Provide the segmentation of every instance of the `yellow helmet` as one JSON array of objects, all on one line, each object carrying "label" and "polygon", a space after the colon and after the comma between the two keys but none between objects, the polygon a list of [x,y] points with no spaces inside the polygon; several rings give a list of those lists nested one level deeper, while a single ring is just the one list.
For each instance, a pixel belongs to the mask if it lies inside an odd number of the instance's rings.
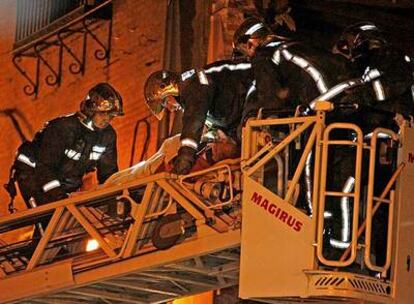
[{"label": "yellow helmet", "polygon": [[179,97],[179,90],[180,76],[173,72],[165,70],[161,70],[155,72],[150,75],[146,81],[144,88],[144,92],[145,100],[146,104],[151,112],[153,114],[160,120],[162,119],[166,108],[172,111],[178,110],[182,108],[176,98],[170,99],[167,97]]}]

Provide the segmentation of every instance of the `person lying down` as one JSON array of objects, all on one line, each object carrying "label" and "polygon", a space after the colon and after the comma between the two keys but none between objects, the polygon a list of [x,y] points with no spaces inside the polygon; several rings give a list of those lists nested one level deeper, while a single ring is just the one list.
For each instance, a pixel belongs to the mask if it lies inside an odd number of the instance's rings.
[{"label": "person lying down", "polygon": [[[165,140],[157,152],[149,158],[114,174],[105,181],[104,186],[121,184],[133,181],[138,178],[142,178],[154,174],[162,172],[172,172],[174,160],[178,153],[180,146],[180,133]],[[224,134],[221,130],[215,130],[213,139],[207,140],[209,137],[205,136],[202,144],[197,154],[196,163],[190,172],[193,172],[205,169],[222,160],[241,157],[238,145],[229,137]]]}]

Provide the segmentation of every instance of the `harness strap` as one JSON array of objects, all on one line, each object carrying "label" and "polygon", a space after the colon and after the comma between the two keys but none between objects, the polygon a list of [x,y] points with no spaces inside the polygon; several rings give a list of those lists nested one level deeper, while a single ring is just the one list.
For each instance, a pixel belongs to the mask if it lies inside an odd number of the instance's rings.
[{"label": "harness strap", "polygon": [[15,184],[16,181],[15,176],[15,171],[14,165],[10,168],[9,179],[7,183],[3,185],[5,189],[8,193],[10,197],[10,200],[8,206],[8,210],[10,214],[13,214],[18,209],[14,208],[14,200],[17,194],[17,190]]}]

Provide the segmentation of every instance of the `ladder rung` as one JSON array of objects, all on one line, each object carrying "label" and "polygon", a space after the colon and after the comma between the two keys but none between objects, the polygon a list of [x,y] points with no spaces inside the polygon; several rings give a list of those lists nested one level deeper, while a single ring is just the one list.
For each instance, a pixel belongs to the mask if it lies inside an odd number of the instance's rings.
[{"label": "ladder rung", "polygon": [[322,141],[323,144],[334,145],[349,145],[354,146],[358,145],[358,143],[353,141],[345,140],[329,140],[325,141]]},{"label": "ladder rung", "polygon": [[329,196],[342,197],[354,197],[355,195],[355,193],[336,192],[332,191],[326,191],[325,194],[325,196]]}]

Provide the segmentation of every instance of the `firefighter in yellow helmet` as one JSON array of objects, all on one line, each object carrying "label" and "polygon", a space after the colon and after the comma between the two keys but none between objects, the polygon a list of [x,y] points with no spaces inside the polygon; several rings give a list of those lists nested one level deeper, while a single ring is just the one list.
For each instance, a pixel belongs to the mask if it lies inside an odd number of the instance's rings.
[{"label": "firefighter in yellow helmet", "polygon": [[[247,60],[241,59],[237,60],[225,60],[212,63],[199,70],[192,69],[179,75],[166,70],[158,71],[148,77],[145,87],[145,99],[150,110],[157,118],[161,118],[165,110],[175,111],[180,110],[184,111],[182,120],[183,126],[181,134],[181,142],[177,157],[174,162],[173,172],[177,174],[188,174],[195,163],[197,154],[200,150],[200,144],[204,126],[207,119],[220,136],[221,145],[214,145],[219,151],[213,154],[217,157],[212,161],[217,161],[223,157],[238,157],[239,153],[228,148],[232,146],[238,148],[237,142],[239,137],[237,133],[240,125],[245,97],[252,82],[251,71],[251,65]],[[218,158],[218,154],[224,155]]]}]

